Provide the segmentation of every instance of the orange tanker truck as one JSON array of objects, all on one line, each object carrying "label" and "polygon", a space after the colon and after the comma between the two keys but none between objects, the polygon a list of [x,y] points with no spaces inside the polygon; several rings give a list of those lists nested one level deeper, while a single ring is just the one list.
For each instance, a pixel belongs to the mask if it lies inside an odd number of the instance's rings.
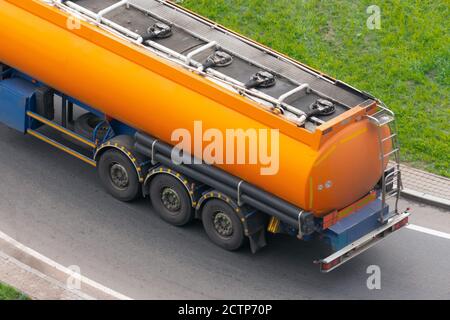
[{"label": "orange tanker truck", "polygon": [[159,0],[0,0],[0,120],[3,124],[46,142],[96,167],[101,183],[112,196],[123,201],[131,201],[139,197],[148,197],[155,211],[167,222],[181,227],[195,219],[201,220],[210,239],[219,246],[228,250],[238,250],[248,237],[252,253],[266,246],[266,233],[284,233],[306,240],[327,241],[332,254],[316,261],[324,273],[334,269],[408,223],[409,212],[400,212],[397,207],[401,186],[395,116],[382,102],[374,97],[212,22],[169,1]]}]

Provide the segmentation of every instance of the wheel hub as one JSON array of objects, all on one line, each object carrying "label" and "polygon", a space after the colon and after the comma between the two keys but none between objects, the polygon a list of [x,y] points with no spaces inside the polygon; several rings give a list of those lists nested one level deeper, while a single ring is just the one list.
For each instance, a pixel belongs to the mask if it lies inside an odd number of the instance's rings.
[{"label": "wheel hub", "polygon": [[169,210],[170,211],[175,212],[181,209],[181,199],[178,193],[173,189],[169,187],[162,189],[161,198],[162,202],[165,208]]},{"label": "wheel hub", "polygon": [[223,237],[230,237],[233,233],[233,226],[231,218],[226,214],[222,212],[217,212],[214,216],[214,227],[218,234]]},{"label": "wheel hub", "polygon": [[125,168],[121,164],[117,163],[116,163],[111,166],[110,170],[110,174],[111,180],[113,183],[115,187],[122,190],[129,186],[129,179],[128,174]]}]

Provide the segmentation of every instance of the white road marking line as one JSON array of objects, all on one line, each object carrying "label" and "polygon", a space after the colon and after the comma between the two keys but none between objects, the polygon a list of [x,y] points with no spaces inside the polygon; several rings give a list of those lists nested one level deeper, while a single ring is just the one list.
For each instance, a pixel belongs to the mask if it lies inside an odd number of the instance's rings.
[{"label": "white road marking line", "polygon": [[412,224],[411,224],[407,226],[408,229],[424,233],[438,237],[439,237],[450,240],[450,234],[448,233],[443,232],[435,230],[420,226]]},{"label": "white road marking line", "polygon": [[84,276],[75,274],[69,269],[54,261],[48,258],[30,248],[25,246],[9,236],[0,231],[0,239],[12,245],[21,251],[28,255],[33,257],[54,268],[59,271],[78,279],[83,283],[119,300],[132,300],[131,298],[124,295],[102,285]]}]

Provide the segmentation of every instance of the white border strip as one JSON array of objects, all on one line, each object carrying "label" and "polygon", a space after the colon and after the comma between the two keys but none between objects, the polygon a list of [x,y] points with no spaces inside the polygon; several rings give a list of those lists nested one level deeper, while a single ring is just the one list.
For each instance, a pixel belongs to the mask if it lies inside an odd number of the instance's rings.
[{"label": "white border strip", "polygon": [[119,293],[96,282],[92,280],[81,275],[76,275],[69,269],[48,258],[28,247],[27,247],[4,233],[0,231],[0,239],[8,243],[27,255],[39,260],[57,270],[72,277],[77,278],[83,283],[112,297],[121,300],[132,300],[131,298]]},{"label": "white border strip", "polygon": [[419,226],[417,225],[411,224],[407,226],[408,229],[431,235],[442,238],[450,240],[450,234],[444,232],[438,231],[424,227]]},{"label": "white border strip", "polygon": [[427,203],[436,206],[444,208],[450,210],[450,200],[438,197],[421,192],[405,188],[401,191],[401,195],[404,195],[405,197],[409,197],[413,199]]}]

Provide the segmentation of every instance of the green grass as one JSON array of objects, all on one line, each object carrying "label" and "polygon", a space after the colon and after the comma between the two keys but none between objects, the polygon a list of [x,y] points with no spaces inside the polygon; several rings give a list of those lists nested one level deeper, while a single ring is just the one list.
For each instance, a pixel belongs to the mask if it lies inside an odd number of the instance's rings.
[{"label": "green grass", "polygon": [[[332,1],[306,0],[185,0],[179,2],[184,6],[234,30],[239,32],[360,89],[371,93],[382,100],[397,113],[403,161],[435,173],[450,177],[449,161],[450,149],[450,113],[449,98],[450,82],[448,73],[450,68],[450,11],[450,0],[405,0],[375,1],[371,0],[351,1],[336,0]],[[375,3],[381,8],[381,30],[369,30],[366,25],[368,15],[365,9]]]},{"label": "green grass", "polygon": [[0,300],[29,300],[29,298],[25,295],[19,292],[13,288],[8,286],[1,283],[0,284]]}]

